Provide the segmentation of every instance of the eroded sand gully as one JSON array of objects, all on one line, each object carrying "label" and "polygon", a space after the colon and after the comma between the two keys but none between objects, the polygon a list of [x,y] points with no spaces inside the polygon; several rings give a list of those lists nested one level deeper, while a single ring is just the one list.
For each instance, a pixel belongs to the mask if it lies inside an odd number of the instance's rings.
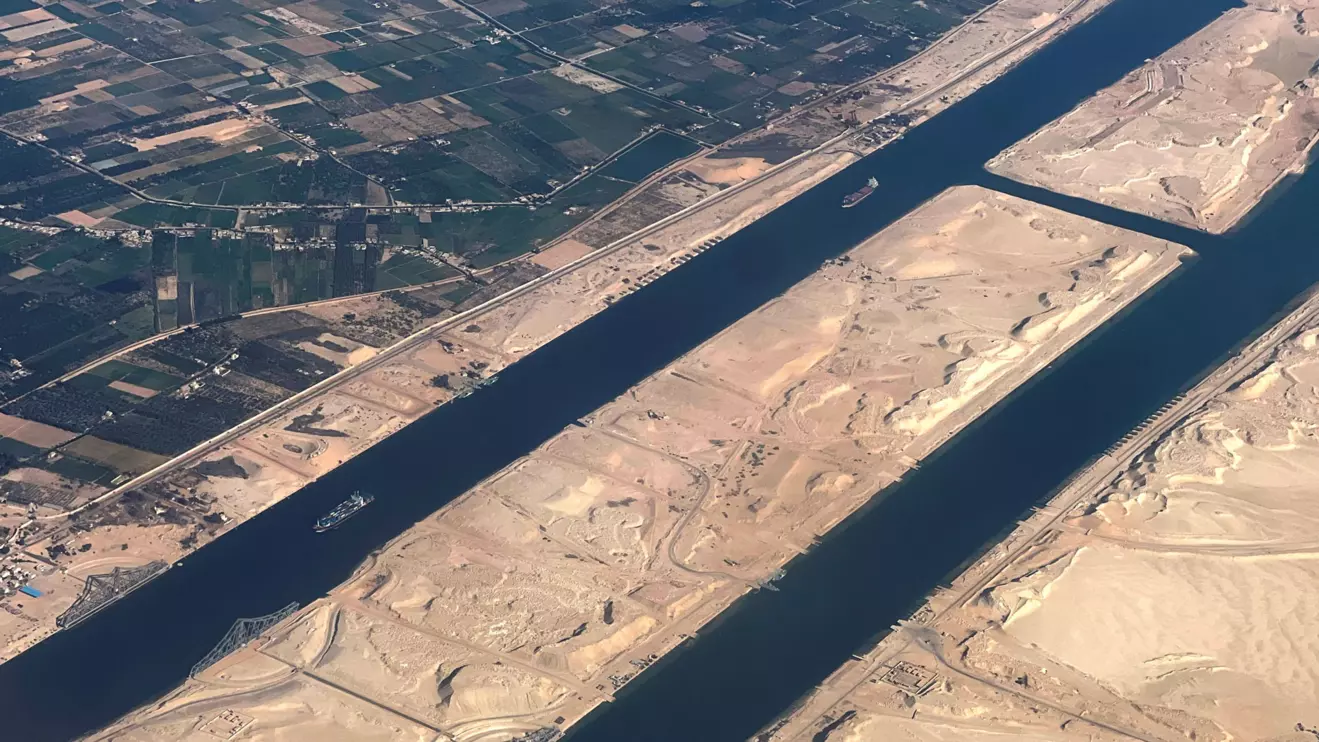
[{"label": "eroded sand gully", "polygon": [[1319,61],[1319,0],[1248,0],[1248,7],[1233,10],[1177,46],[1000,155],[988,167],[996,173],[1035,185],[1219,234],[1238,222],[1284,174],[1302,168],[1319,132],[1316,66]]},{"label": "eroded sand gully", "polygon": [[1084,471],[1050,504],[928,604],[868,656],[840,670],[772,737],[776,740],[826,739],[830,742],[993,739],[1111,739],[1309,742],[1319,737],[1319,433],[1319,299],[1313,299],[1199,386],[1150,429],[1149,435]]},{"label": "eroded sand gully", "polygon": [[[311,605],[274,632],[98,738],[121,740],[185,740],[209,723],[249,724],[241,739],[294,740],[315,739],[339,713],[354,715],[336,739],[408,739],[427,730],[459,740],[506,740],[534,730],[568,726],[756,584],[1058,354],[1177,267],[1187,249],[975,187],[951,189],[877,235],[472,490],[395,541],[328,598]],[[515,323],[485,323],[437,350],[420,351],[390,377],[371,376],[351,399],[327,399],[316,427],[390,424],[373,416],[440,392],[422,381],[450,367],[471,368],[472,357],[496,366],[512,355]],[[330,439],[318,453],[296,454],[307,434],[264,438],[244,442],[249,460],[290,473],[351,448],[353,437]]]}]

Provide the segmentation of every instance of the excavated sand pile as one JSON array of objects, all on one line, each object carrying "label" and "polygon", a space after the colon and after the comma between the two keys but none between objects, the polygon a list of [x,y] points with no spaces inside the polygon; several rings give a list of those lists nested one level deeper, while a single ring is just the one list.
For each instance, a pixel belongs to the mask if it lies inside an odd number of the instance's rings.
[{"label": "excavated sand pile", "polygon": [[1219,20],[994,159],[988,166],[991,171],[1027,183],[1215,233],[1226,231],[1246,215],[1283,176],[1304,166],[1319,129],[1319,72],[1319,3],[1314,0],[1253,0],[1248,7],[1230,11]]},{"label": "excavated sand pile", "polygon": [[863,661],[841,669],[772,739],[858,742],[874,740],[1111,739],[1306,742],[1319,738],[1319,400],[1319,300],[1312,300],[1196,389],[1144,440],[1086,471],[1051,504],[945,590]]}]

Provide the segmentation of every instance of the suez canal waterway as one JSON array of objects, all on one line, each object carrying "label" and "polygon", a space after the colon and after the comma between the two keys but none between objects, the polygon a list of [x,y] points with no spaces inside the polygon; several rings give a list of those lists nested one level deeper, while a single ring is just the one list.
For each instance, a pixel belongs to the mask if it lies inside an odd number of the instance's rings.
[{"label": "suez canal waterway", "polygon": [[[152,582],[73,629],[62,632],[0,667],[0,739],[28,742],[64,741],[95,729],[176,686],[238,618],[265,615],[293,602],[308,604],[344,580],[368,554],[467,489],[805,277],[819,266],[952,184],[989,181],[980,166],[992,156],[1212,20],[1232,4],[1221,0],[1121,0],[992,84],[870,157],[506,369],[499,383],[437,411],[203,549]],[[951,442],[926,464],[792,565],[776,592],[753,593],[686,647],[651,669],[570,736],[575,741],[742,740],[770,722],[1068,476],[1256,332],[1319,277],[1319,256],[1310,215],[1319,200],[1319,175],[1293,182],[1240,232],[1218,239],[1099,207],[1076,205],[1092,217],[1186,242],[1203,256]],[[310,523],[357,487],[377,493],[377,501],[338,531],[315,535]],[[843,212],[837,202],[873,173],[882,186],[862,207]]]}]

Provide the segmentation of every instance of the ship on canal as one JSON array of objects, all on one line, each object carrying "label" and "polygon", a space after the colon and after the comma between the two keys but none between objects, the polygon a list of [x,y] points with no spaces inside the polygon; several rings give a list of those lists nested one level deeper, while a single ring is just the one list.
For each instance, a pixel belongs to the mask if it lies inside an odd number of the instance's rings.
[{"label": "ship on canal", "polygon": [[313,529],[318,533],[334,529],[375,500],[374,496],[360,491],[356,491],[348,499],[338,505],[328,513],[317,520]]},{"label": "ship on canal", "polygon": [[842,208],[850,208],[856,205],[866,198],[873,194],[879,184],[876,178],[872,176],[862,188],[849,194],[842,199]]}]

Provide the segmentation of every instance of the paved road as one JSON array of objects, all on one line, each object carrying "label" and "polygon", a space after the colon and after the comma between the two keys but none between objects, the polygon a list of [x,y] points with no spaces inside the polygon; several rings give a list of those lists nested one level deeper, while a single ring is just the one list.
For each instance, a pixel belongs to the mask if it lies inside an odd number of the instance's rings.
[{"label": "paved road", "polygon": [[[680,220],[717,205],[775,176],[798,161],[856,135],[857,131],[847,131],[808,153],[803,153],[756,177],[725,190],[598,250],[514,289],[479,306],[413,334],[369,360],[326,379],[162,465],[131,480],[72,511],[41,518],[45,520],[67,517],[96,503],[103,502],[128,490],[146,485],[179,468],[190,466],[219,448],[277,418],[298,405],[391,361],[433,340],[437,335],[524,295],[570,272],[604,258],[631,244]],[[994,65],[1069,21],[1079,9],[1102,0],[1075,0],[1055,20],[953,76],[940,85],[913,99],[899,109],[899,113],[913,110]],[[930,47],[924,54],[940,45],[942,41]],[[908,64],[922,56],[917,54]]]}]

